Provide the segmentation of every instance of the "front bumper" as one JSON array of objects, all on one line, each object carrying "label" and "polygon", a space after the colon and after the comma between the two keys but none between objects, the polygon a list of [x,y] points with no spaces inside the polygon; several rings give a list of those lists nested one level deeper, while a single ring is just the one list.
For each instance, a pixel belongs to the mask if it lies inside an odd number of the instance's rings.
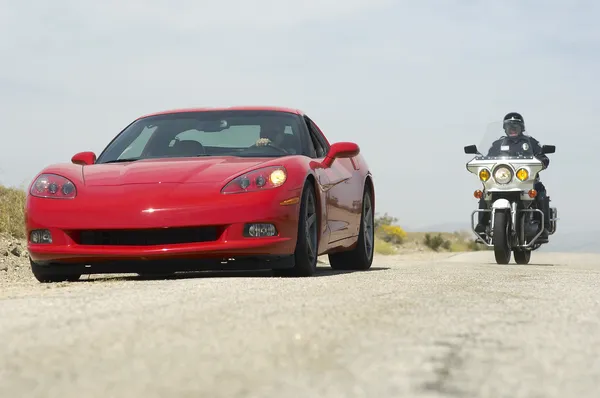
[{"label": "front bumper", "polygon": [[[55,263],[68,264],[93,264],[120,261],[131,261],[215,259],[234,257],[252,257],[269,255],[284,256],[293,254],[296,243],[300,190],[273,189],[262,192],[222,195],[208,184],[177,184],[141,185],[90,188],[84,190],[73,200],[46,199],[28,196],[26,211],[26,227],[29,238],[32,230],[45,229],[52,234],[52,243],[34,243],[28,238],[28,250],[33,261],[39,264]],[[244,236],[244,230],[248,223],[270,223],[276,226],[277,236],[256,238]],[[181,243],[167,232],[185,227],[207,228],[213,230],[202,239],[194,241],[187,234]],[[109,230],[120,232],[119,239],[107,239],[104,245],[101,240],[89,240],[89,234],[101,235],[106,239]],[[149,242],[139,237],[154,229],[154,241]],[[167,244],[155,236],[170,236]]]}]

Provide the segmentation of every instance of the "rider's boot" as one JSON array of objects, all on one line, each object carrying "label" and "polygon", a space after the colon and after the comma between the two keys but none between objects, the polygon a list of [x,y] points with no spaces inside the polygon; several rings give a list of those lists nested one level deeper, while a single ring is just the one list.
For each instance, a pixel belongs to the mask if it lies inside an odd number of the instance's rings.
[{"label": "rider's boot", "polygon": [[475,232],[481,235],[485,233],[485,229],[486,229],[485,225],[481,223],[478,223],[475,228]]},{"label": "rider's boot", "polygon": [[544,197],[541,204],[542,209],[541,209],[544,213],[544,229],[537,241],[539,243],[549,243],[550,220],[549,197]]},{"label": "rider's boot", "polygon": [[[489,221],[489,214],[484,212],[479,212],[478,215],[478,222],[475,228],[475,232],[483,239],[485,240],[485,238],[486,226]],[[486,202],[482,199],[480,199],[479,204],[479,210],[483,210],[487,209]]]}]

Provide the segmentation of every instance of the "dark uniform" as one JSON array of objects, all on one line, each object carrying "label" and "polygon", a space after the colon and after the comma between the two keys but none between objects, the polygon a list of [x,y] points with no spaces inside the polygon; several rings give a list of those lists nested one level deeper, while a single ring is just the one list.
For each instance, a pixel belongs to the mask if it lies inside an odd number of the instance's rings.
[{"label": "dark uniform", "polygon": [[[549,165],[550,161],[548,157],[542,153],[542,147],[535,138],[522,134],[525,129],[523,117],[517,113],[509,113],[504,118],[504,128],[507,135],[495,141],[489,149],[487,156],[518,156],[522,155],[529,156],[533,155],[542,162],[545,170]],[[538,206],[544,213],[545,227],[546,231],[540,236],[540,240],[547,238],[550,227],[549,202],[547,198],[546,190],[538,175],[535,176],[536,180],[534,184],[534,189],[538,192],[536,199]],[[483,233],[490,217],[490,212],[480,212],[476,232]],[[482,197],[479,202],[479,209],[487,209],[485,201]]]}]

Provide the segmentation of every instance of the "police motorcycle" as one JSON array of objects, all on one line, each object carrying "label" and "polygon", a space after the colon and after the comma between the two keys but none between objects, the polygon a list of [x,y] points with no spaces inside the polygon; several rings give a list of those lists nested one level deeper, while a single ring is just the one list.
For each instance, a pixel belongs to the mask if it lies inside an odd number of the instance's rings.
[{"label": "police motorcycle", "polygon": [[[488,151],[494,141],[502,137],[503,131],[502,122],[495,122],[488,125],[487,131],[479,145],[469,145],[464,147],[464,153],[477,155],[465,165],[467,170],[477,176],[482,184],[482,189],[474,190],[474,198],[479,199],[484,198],[486,204],[485,208],[479,208],[471,213],[471,227],[477,238],[477,242],[494,249],[496,264],[509,264],[512,250],[516,264],[528,264],[532,253],[550,240],[539,240],[544,230],[544,212],[540,209],[536,200],[537,192],[534,187],[538,173],[544,168],[542,162],[533,156],[533,152],[527,143],[523,144],[519,156],[487,156]],[[484,233],[479,234],[475,229],[477,221],[475,215],[481,212],[490,213]],[[549,236],[555,234],[558,220],[556,207],[549,207],[550,221]],[[543,154],[555,153],[555,145],[542,145]],[[500,147],[501,151],[509,149],[506,147]]]}]

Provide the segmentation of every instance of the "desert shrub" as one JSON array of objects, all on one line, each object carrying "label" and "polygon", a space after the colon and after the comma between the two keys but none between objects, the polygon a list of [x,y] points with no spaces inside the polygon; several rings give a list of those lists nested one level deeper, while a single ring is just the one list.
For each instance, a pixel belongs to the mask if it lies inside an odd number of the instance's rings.
[{"label": "desert shrub", "polygon": [[481,249],[481,245],[476,242],[474,240],[467,243],[467,249],[471,251],[478,251]]},{"label": "desert shrub", "polygon": [[430,234],[426,234],[424,240],[424,244],[431,249],[435,251],[438,251],[441,247],[447,250],[451,249],[451,243],[449,240],[445,240],[440,233],[432,237]]},{"label": "desert shrub", "polygon": [[9,235],[16,238],[25,238],[24,213],[26,195],[23,189],[5,187],[0,185],[0,233]]},{"label": "desert shrub", "polygon": [[451,248],[451,242],[450,240],[446,240],[442,243],[441,247],[447,250],[450,250]]},{"label": "desert shrub", "polygon": [[399,221],[396,217],[389,216],[386,211],[383,216],[377,216],[377,214],[374,218],[374,226],[376,230],[382,226],[385,225],[392,225]]},{"label": "desert shrub", "polygon": [[382,225],[380,228],[380,236],[383,241],[393,244],[399,245],[403,243],[405,238],[406,238],[407,234],[400,226],[390,225]]},{"label": "desert shrub", "polygon": [[374,225],[375,229],[376,236],[384,242],[396,245],[402,244],[407,236],[407,234],[399,225],[394,225],[398,220],[397,218],[389,215],[386,213],[382,216],[376,216]]},{"label": "desert shrub", "polygon": [[474,240],[472,240],[468,242],[467,247],[469,251],[481,251],[492,250],[494,249],[480,243],[478,243]]}]

